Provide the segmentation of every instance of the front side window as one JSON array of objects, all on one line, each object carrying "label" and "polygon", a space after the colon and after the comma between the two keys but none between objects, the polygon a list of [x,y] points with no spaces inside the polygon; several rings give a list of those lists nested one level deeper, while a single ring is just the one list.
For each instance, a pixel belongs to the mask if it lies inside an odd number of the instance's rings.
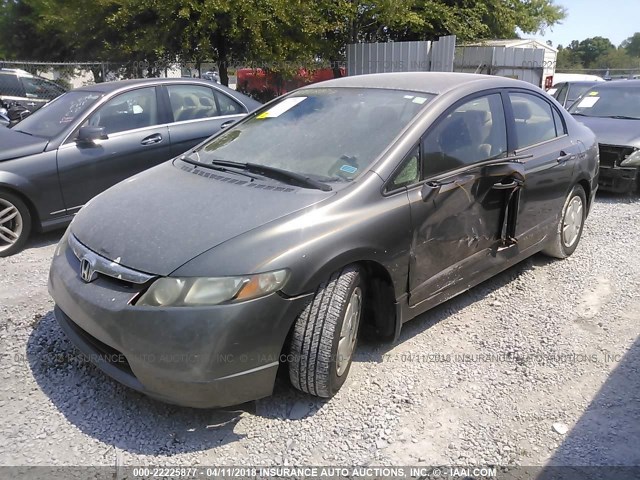
[{"label": "front side window", "polygon": [[425,176],[435,175],[481,161],[497,157],[501,155],[507,151],[507,142],[506,125],[502,100],[500,94],[492,94],[475,98],[460,105],[438,122],[423,140],[423,159]]},{"label": "front side window", "polygon": [[85,124],[91,126],[104,126],[106,134],[110,134],[152,126],[158,124],[158,111],[155,87],[147,87],[120,94],[110,100],[93,113]]},{"label": "front side window", "polygon": [[420,147],[417,145],[403,161],[402,165],[391,181],[389,183],[386,189],[388,191],[392,191],[403,187],[412,185],[420,181],[420,168],[421,164],[420,159]]},{"label": "front side window", "polygon": [[21,121],[13,129],[32,135],[45,138],[52,138],[61,133],[83,114],[103,96],[103,93],[78,90],[69,92],[57,98]]},{"label": "front side window", "polygon": [[200,160],[206,162],[207,159],[259,164],[274,167],[301,174],[323,181],[350,181],[363,172],[434,97],[430,94],[396,90],[368,88],[330,88],[326,87],[301,90],[280,100],[217,136],[198,151]]},{"label": "front side window", "polygon": [[168,85],[167,89],[173,114],[173,118],[175,122],[216,117],[220,115],[217,105],[216,99],[211,88],[198,85]]},{"label": "front side window", "polygon": [[535,95],[524,93],[515,93],[513,92],[509,94],[514,115],[516,135],[517,138],[516,149],[520,149],[547,141],[556,137],[556,124],[553,117],[552,106],[546,101]]}]

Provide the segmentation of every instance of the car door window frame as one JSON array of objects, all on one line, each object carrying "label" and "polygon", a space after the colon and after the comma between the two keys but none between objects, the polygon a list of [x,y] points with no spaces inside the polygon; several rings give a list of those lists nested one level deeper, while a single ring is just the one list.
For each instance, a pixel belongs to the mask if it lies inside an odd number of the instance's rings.
[{"label": "car door window frame", "polygon": [[159,128],[167,125],[165,109],[162,104],[159,89],[157,85],[140,85],[140,86],[122,91],[118,91],[113,93],[108,96],[102,98],[100,102],[92,107],[76,125],[73,129],[60,145],[62,147],[66,145],[75,145],[75,141],[79,130],[87,121],[95,113],[113,99],[120,95],[126,94],[145,88],[154,88],[158,114],[158,120],[156,124],[109,134],[109,138],[116,138],[124,134],[148,129]]},{"label": "car door window frame", "polygon": [[[527,89],[511,87],[503,91],[503,102],[505,106],[505,110],[507,125],[511,127],[512,136],[510,142],[509,152],[516,155],[528,150],[553,142],[568,136],[567,126],[564,117],[558,109],[545,97],[537,92]],[[551,116],[555,126],[556,124],[555,115],[553,114],[554,109],[562,121],[563,133],[558,135],[556,125],[556,137],[517,149],[517,139],[515,129],[515,118],[511,102],[511,93],[514,93],[530,95],[538,98],[545,102],[551,109]]]},{"label": "car door window frame", "polygon": [[243,104],[222,90],[215,87],[211,87],[214,92],[214,96],[217,107],[219,112],[222,111],[220,105],[218,96],[215,94],[217,93],[227,98],[232,102],[240,106],[244,111],[237,113],[225,115],[221,115],[215,118],[233,117],[240,115],[244,115],[248,114],[248,108]]},{"label": "car door window frame", "polygon": [[[390,196],[406,190],[411,190],[417,188],[421,188],[426,183],[430,181],[435,181],[457,175],[470,169],[502,162],[507,161],[510,155],[514,154],[515,138],[514,126],[511,124],[514,118],[508,119],[507,110],[506,97],[507,93],[504,88],[493,88],[470,94],[458,100],[448,108],[435,120],[431,124],[421,136],[418,141],[420,158],[420,180],[413,184],[393,189],[388,190],[389,186],[400,172],[408,158],[413,151],[416,145],[413,145],[407,152],[392,173],[385,182],[382,187],[382,194],[385,196]],[[482,160],[462,166],[458,168],[428,176],[424,176],[423,159],[423,140],[437,128],[442,121],[459,107],[477,98],[486,97],[495,94],[500,95],[505,123],[507,150],[497,157]]]}]

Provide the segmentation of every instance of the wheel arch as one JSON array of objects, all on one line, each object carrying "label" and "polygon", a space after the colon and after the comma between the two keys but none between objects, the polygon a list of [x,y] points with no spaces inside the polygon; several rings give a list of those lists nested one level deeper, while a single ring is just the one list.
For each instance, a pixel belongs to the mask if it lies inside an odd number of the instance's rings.
[{"label": "wheel arch", "polygon": [[31,227],[41,231],[41,225],[40,216],[34,204],[29,197],[20,189],[13,185],[8,184],[4,183],[0,183],[0,191],[4,191],[11,194],[16,196],[22,200],[25,204],[29,210],[31,217]]}]

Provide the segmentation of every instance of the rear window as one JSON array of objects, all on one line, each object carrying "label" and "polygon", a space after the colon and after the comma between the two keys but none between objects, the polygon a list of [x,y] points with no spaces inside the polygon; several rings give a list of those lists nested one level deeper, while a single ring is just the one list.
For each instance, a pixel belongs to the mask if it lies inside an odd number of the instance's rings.
[{"label": "rear window", "polygon": [[18,79],[16,75],[7,73],[0,73],[0,95],[7,96],[24,97],[24,90]]}]

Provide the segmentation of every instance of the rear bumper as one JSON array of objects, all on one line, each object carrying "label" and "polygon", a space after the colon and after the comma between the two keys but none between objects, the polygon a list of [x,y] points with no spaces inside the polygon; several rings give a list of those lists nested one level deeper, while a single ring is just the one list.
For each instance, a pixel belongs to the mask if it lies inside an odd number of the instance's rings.
[{"label": "rear bumper", "polygon": [[67,336],[88,359],[109,376],[129,387],[167,403],[199,408],[219,407],[239,404],[267,396],[272,392],[283,346],[291,325],[306,303],[306,297],[287,299],[275,294],[243,303],[194,308],[133,307],[129,302],[135,293],[127,286],[107,278],[100,278],[88,284],[81,280],[79,274],[79,260],[68,250],[54,257],[49,278],[49,290],[56,303],[55,317]]},{"label": "rear bumper", "polygon": [[601,190],[619,193],[635,192],[638,188],[638,168],[630,167],[631,168],[612,167],[602,166],[601,164],[599,172],[599,186]]}]

